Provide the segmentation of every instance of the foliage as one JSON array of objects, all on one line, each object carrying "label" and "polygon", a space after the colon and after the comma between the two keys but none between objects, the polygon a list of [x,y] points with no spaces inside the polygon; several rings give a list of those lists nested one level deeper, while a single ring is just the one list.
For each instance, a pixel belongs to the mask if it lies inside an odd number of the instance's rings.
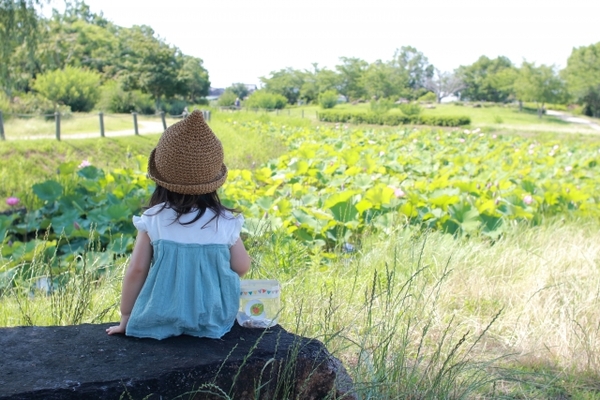
[{"label": "foliage", "polygon": [[126,113],[137,112],[143,114],[155,114],[155,106],[150,95],[143,93],[139,90],[135,90],[125,91],[119,82],[110,82],[102,86],[102,90],[101,99],[98,105],[99,109],[114,113]]},{"label": "foliage", "polygon": [[357,58],[340,57],[342,64],[336,66],[336,69],[340,75],[340,85],[339,92],[350,100],[357,100],[365,97],[366,93],[362,84],[361,79],[369,64],[364,60]]},{"label": "foliage", "polygon": [[199,58],[186,55],[181,55],[182,60],[182,65],[177,78],[179,90],[177,94],[185,98],[192,103],[198,103],[208,95],[210,87],[209,75],[207,70],[203,67],[203,60]]},{"label": "foliage", "polygon": [[516,79],[514,83],[515,91],[517,98],[522,101],[532,101],[538,103],[538,116],[541,118],[546,103],[562,103],[566,101],[567,95],[564,82],[560,78],[555,71],[554,67],[544,65],[536,66],[535,63],[523,62]]},{"label": "foliage", "polygon": [[[300,71],[290,68],[282,69],[278,71],[271,72],[270,77],[261,77],[260,79],[264,86],[264,90],[267,92],[285,97],[288,104],[296,104],[300,97],[300,91],[304,83],[304,73]],[[268,107],[260,107],[264,109]]]},{"label": "foliage", "polygon": [[377,115],[382,115],[386,113],[390,110],[395,107],[394,101],[389,98],[382,98],[377,100],[373,99],[369,102],[370,111]]},{"label": "foliage", "polygon": [[374,99],[393,98],[397,98],[405,93],[405,88],[408,84],[408,78],[404,71],[394,67],[392,63],[385,63],[379,60],[369,65],[361,76],[360,83],[368,97]]},{"label": "foliage", "polygon": [[269,92],[265,90],[257,90],[250,95],[246,100],[244,104],[248,108],[255,108],[271,110],[276,109],[284,109],[287,103],[287,99],[282,95]]},{"label": "foliage", "polygon": [[226,89],[224,93],[219,96],[217,103],[219,106],[226,107],[234,106],[235,102],[238,97],[236,93],[235,93],[230,89]]},{"label": "foliage", "polygon": [[441,100],[447,97],[454,95],[466,87],[460,76],[456,73],[443,72],[436,68],[434,75],[425,81],[425,88],[435,94],[438,103],[441,103]]},{"label": "foliage", "polygon": [[3,243],[11,242],[11,246],[2,246],[1,255],[5,260],[17,260],[5,263],[3,272],[8,274],[18,266],[22,267],[24,262],[31,262],[38,252],[43,251],[45,261],[52,261],[52,267],[56,277],[65,268],[94,241],[98,243],[97,250],[105,252],[103,256],[108,263],[112,254],[125,254],[132,250],[134,228],[131,223],[131,215],[140,212],[142,204],[150,189],[155,184],[141,173],[128,170],[116,170],[107,173],[93,166],[83,166],[74,161],[60,165],[56,179],[52,179],[33,185],[33,193],[43,205],[35,211],[25,214],[12,214],[0,216],[0,237],[4,238]]},{"label": "foliage", "polygon": [[320,93],[318,97],[321,108],[325,109],[329,109],[333,108],[337,104],[339,95],[336,90],[330,90]]},{"label": "foliage", "polygon": [[54,114],[56,111],[60,112],[62,116],[68,116],[71,112],[71,107],[64,105],[59,105],[57,108],[53,102],[39,95],[32,93],[28,93],[24,94],[19,94],[13,98],[13,102],[9,103],[8,112],[19,115],[40,115],[53,118]]},{"label": "foliage", "polygon": [[340,76],[334,71],[324,68],[319,68],[317,63],[313,63],[314,71],[306,71],[304,75],[304,82],[301,88],[300,97],[302,99],[308,104],[318,100],[320,94],[329,91],[334,91],[339,94],[340,82]]},{"label": "foliage", "polygon": [[414,94],[418,93],[420,89],[424,88],[426,80],[433,78],[434,68],[422,52],[411,46],[403,46],[399,49],[397,49],[392,60],[392,65],[400,70],[406,77],[406,85]]},{"label": "foliage", "polygon": [[232,87],[226,88],[226,91],[229,91],[236,95],[235,96],[241,100],[245,99],[250,93],[249,89],[248,88],[245,84],[241,83],[237,83],[230,86]]},{"label": "foliage", "polygon": [[572,95],[580,104],[584,104],[585,114],[595,117],[600,117],[600,42],[595,44],[574,48],[567,61],[567,65],[563,72],[563,76],[567,83],[568,90]]},{"label": "foliage", "polygon": [[461,92],[461,98],[472,101],[506,102],[512,94],[513,81],[516,77],[516,69],[507,57],[500,56],[495,59],[490,59],[486,56],[481,56],[476,62],[471,65],[458,67],[457,73],[466,87]]},{"label": "foliage", "polygon": [[80,68],[67,66],[64,70],[57,70],[48,72],[38,76],[33,84],[33,89],[52,102],[57,106],[61,104],[69,106],[73,112],[86,112],[93,109],[100,96],[99,81],[100,83],[100,75],[96,72],[85,70]]},{"label": "foliage", "polygon": [[14,59],[15,52],[20,48],[25,49],[26,59],[31,62],[34,58],[34,52],[37,42],[37,31],[38,21],[35,8],[36,5],[40,4],[40,0],[0,0],[0,61],[0,87],[10,100],[12,96],[16,79],[19,74],[12,67],[10,61]]},{"label": "foliage", "polygon": [[430,91],[418,98],[419,103],[420,102],[424,102],[426,103],[435,102],[437,101],[437,97],[436,94]]},{"label": "foliage", "polygon": [[392,126],[399,125],[409,124],[456,127],[456,126],[469,125],[471,121],[469,117],[463,116],[424,115],[415,114],[411,115],[385,113],[343,111],[327,110],[319,113],[319,120],[325,122],[335,122],[359,124],[363,123],[367,124],[388,125]]},{"label": "foliage", "polygon": [[421,106],[417,103],[406,103],[398,105],[398,107],[402,113],[408,116],[418,116],[423,110]]}]

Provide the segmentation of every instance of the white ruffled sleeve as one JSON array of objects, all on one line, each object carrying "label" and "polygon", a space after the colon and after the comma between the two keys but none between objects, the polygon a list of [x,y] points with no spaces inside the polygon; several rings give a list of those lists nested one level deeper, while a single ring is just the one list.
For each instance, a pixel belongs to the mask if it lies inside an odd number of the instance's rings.
[{"label": "white ruffled sleeve", "polygon": [[138,231],[144,232],[148,232],[148,228],[144,217],[143,214],[140,218],[140,216],[133,216],[132,220],[134,225]]},{"label": "white ruffled sleeve", "polygon": [[244,217],[240,214],[236,216],[231,220],[231,226],[228,242],[229,247],[233,246],[237,241],[239,239],[241,230],[244,222]]}]

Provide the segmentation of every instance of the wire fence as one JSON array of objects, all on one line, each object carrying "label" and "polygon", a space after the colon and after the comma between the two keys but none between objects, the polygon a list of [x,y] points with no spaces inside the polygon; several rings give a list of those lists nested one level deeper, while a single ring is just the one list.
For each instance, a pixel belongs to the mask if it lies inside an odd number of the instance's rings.
[{"label": "wire fence", "polygon": [[[59,111],[52,114],[4,114],[0,110],[0,140],[6,140],[6,134],[4,120],[5,117],[15,117],[21,119],[27,119],[42,118],[46,120],[54,120],[54,135],[57,140],[61,141],[61,124],[63,119],[67,119],[79,118],[72,115],[74,114],[61,114]],[[106,119],[127,119],[131,118],[133,131],[135,135],[140,135],[140,127],[139,114],[133,111],[130,116],[122,114],[106,114],[100,111],[97,116],[98,118],[98,132],[100,137],[105,137],[107,132],[106,125]],[[162,131],[166,130],[167,126],[167,116],[163,111],[153,115],[143,115],[144,118],[159,118],[162,123]],[[168,115],[170,119],[180,119],[186,117],[189,113],[185,110],[182,114],[176,115]],[[210,121],[212,113],[208,110],[200,110],[203,114],[205,120]],[[86,118],[96,118],[90,114],[80,117],[81,119]],[[123,126],[122,122],[115,125]]]}]

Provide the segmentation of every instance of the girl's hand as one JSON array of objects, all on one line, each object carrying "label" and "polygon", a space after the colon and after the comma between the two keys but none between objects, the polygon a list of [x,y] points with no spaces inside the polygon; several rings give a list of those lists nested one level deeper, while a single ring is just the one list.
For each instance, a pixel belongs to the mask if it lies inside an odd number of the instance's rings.
[{"label": "girl's hand", "polygon": [[113,326],[106,329],[106,331],[108,335],[119,334],[125,334],[126,330],[126,327],[129,319],[129,315],[122,315],[121,318],[120,324],[117,326]]}]

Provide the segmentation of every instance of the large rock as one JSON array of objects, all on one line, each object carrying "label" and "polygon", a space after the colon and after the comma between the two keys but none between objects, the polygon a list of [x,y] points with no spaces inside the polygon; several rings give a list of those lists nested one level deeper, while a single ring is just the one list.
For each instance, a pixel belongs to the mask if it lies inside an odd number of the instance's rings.
[{"label": "large rock", "polygon": [[161,340],[129,338],[121,335],[109,336],[104,331],[109,325],[84,324],[64,327],[20,327],[0,329],[0,399],[126,399],[170,399],[188,392],[182,399],[314,399],[331,398],[355,399],[351,380],[342,364],[328,352],[321,342],[294,335],[277,326],[267,330],[243,328],[236,324],[232,331],[219,340],[183,336]]}]

